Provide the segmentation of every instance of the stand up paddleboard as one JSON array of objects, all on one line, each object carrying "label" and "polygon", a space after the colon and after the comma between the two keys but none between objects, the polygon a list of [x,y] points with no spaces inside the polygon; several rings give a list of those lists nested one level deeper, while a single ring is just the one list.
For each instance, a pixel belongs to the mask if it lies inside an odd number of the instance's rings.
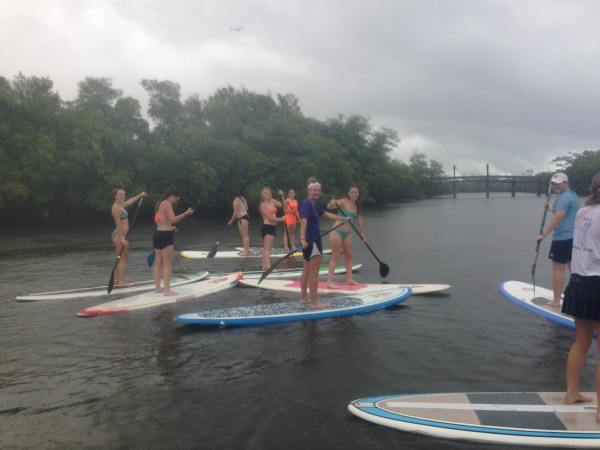
[{"label": "stand up paddleboard", "polygon": [[567,326],[571,328],[575,328],[574,319],[570,316],[561,313],[560,307],[552,307],[548,305],[553,298],[553,293],[551,290],[535,286],[535,296],[534,295],[533,285],[527,283],[516,281],[506,281],[499,285],[498,290],[504,297],[522,307],[536,314],[543,316],[552,322]]},{"label": "stand up paddleboard", "polygon": [[[302,270],[296,269],[279,269],[275,270],[270,274],[268,279],[293,278],[299,278],[302,274]],[[244,276],[243,279],[259,279],[264,272],[265,271],[254,271],[252,272],[244,272]],[[337,265],[334,270],[334,274],[345,274],[346,270],[344,265]],[[319,275],[327,275],[328,271],[328,265],[325,264],[320,266]],[[354,264],[352,267],[352,271],[355,272],[362,268],[362,264]]]},{"label": "stand up paddleboard", "polygon": [[350,413],[370,422],[404,431],[422,434],[439,438],[499,444],[526,445],[547,447],[600,448],[600,427],[596,422],[596,412],[595,393],[585,393],[595,402],[570,405],[563,404],[564,393],[523,392],[497,393],[459,393],[392,396],[365,398],[351,402],[348,407]]},{"label": "stand up paddleboard", "polygon": [[[244,249],[240,249],[233,251],[218,251],[213,258],[223,259],[256,258],[262,258],[262,248],[253,247],[249,250],[249,254],[245,256],[242,256],[238,253]],[[209,251],[201,251],[185,250],[180,253],[182,257],[189,259],[207,259]],[[271,253],[271,258],[280,258],[290,253],[282,249],[273,249]],[[293,253],[292,257],[301,258],[303,252],[300,251]],[[332,250],[324,250],[323,254],[330,254]]]},{"label": "stand up paddleboard", "polygon": [[205,311],[177,316],[174,320],[178,323],[207,326],[237,326],[260,325],[296,321],[320,319],[368,313],[376,310],[393,306],[407,299],[411,294],[410,288],[383,290],[368,294],[360,294],[351,296],[339,297],[330,300],[320,299],[321,303],[327,307],[323,309],[314,309],[307,305],[302,305],[297,301],[293,302],[257,305],[245,307],[238,307]]},{"label": "stand up paddleboard", "polygon": [[171,296],[165,296],[161,293],[152,292],[139,295],[101,304],[81,310],[76,314],[80,317],[90,317],[128,312],[136,310],[143,309],[190,300],[196,299],[200,297],[227,289],[236,285],[241,277],[241,273],[238,272],[227,275],[218,277],[210,277],[206,280],[180,287],[176,289],[177,295]]},{"label": "stand up paddleboard", "polygon": [[[123,288],[115,287],[111,293],[107,295],[107,286],[100,286],[68,290],[37,293],[15,297],[15,300],[20,301],[64,300],[75,299],[81,299],[108,296],[119,296],[131,293],[149,291],[154,289],[154,284],[153,280],[132,282],[129,287]],[[200,272],[187,275],[179,275],[171,279],[171,287],[177,287],[203,280],[208,277],[209,272]]]},{"label": "stand up paddleboard", "polygon": [[[329,288],[326,282],[319,282],[318,289],[320,293],[355,294],[369,293],[387,289],[410,288],[414,295],[440,292],[449,289],[450,285],[440,284],[370,284],[360,283],[352,285],[338,282],[334,283],[335,288]],[[268,279],[264,280],[259,285],[257,277],[250,279],[244,279],[240,281],[240,285],[251,287],[278,291],[300,293],[300,281]]]}]

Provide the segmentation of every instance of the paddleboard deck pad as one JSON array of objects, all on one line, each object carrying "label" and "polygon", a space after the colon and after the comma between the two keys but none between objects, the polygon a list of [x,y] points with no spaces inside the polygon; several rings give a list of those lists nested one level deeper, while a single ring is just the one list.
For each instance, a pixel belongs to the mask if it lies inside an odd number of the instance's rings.
[{"label": "paddleboard deck pad", "polygon": [[[410,288],[414,295],[440,292],[449,289],[450,285],[432,284],[428,285],[424,284],[367,284],[363,283],[351,284],[335,282],[333,288],[328,287],[327,282],[319,282],[318,289],[320,293],[330,293],[345,294],[366,293],[379,291],[383,289],[387,289]],[[251,279],[245,279],[240,281],[240,285],[278,291],[300,293],[300,280],[293,281],[287,280],[274,280],[264,279],[260,285],[255,277]]]},{"label": "paddleboard deck pad", "polygon": [[423,434],[439,438],[452,439],[499,444],[526,445],[547,447],[600,448],[600,426],[596,422],[596,395],[592,393],[583,394],[593,398],[594,402],[569,405],[563,403],[564,393],[532,392],[519,392],[503,393],[493,392],[489,393],[459,393],[389,396],[365,398],[351,402],[348,407],[349,412],[369,422],[404,431]]},{"label": "paddleboard deck pad", "polygon": [[560,324],[571,328],[575,327],[574,319],[570,316],[561,313],[561,308],[549,306],[550,301],[553,299],[553,291],[540,287],[536,285],[534,294],[533,284],[516,281],[506,281],[499,285],[498,290],[504,297],[522,307],[534,313],[542,316],[554,323]]},{"label": "paddleboard deck pad", "polygon": [[[99,286],[93,287],[59,291],[45,292],[25,295],[16,297],[15,300],[20,301],[64,300],[90,298],[108,296],[119,296],[139,292],[149,291],[154,289],[154,284],[153,280],[147,280],[145,281],[133,282],[129,287],[121,288],[115,287],[111,293],[107,295],[107,286]],[[208,277],[208,272],[195,273],[178,275],[171,279],[171,286],[176,287],[200,281]]]},{"label": "paddleboard deck pad", "polygon": [[[268,279],[291,278],[296,278],[300,277],[302,273],[302,269],[282,269],[278,270],[276,269],[269,275]],[[259,279],[263,273],[263,271],[256,271],[254,272],[244,272],[244,280],[249,279]],[[345,274],[346,270],[344,265],[337,265],[334,270],[334,274]],[[328,265],[325,264],[320,266],[319,275],[327,275],[328,271]],[[354,264],[352,267],[352,271],[355,272],[362,268],[362,264]]]},{"label": "paddleboard deck pad", "polygon": [[205,311],[177,316],[174,320],[179,323],[186,324],[209,326],[240,326],[259,325],[297,321],[321,319],[367,313],[398,304],[407,299],[412,294],[409,288],[383,290],[367,294],[361,294],[320,300],[325,307],[324,309],[317,309],[307,305],[302,305],[298,302],[279,303],[229,308]]},{"label": "paddleboard deck pad", "polygon": [[91,317],[121,313],[191,300],[227,289],[236,285],[241,277],[241,272],[236,272],[228,275],[216,277],[210,277],[206,280],[201,281],[185,286],[176,289],[177,295],[171,296],[165,296],[161,293],[152,292],[125,298],[83,309],[76,314],[80,317]]}]

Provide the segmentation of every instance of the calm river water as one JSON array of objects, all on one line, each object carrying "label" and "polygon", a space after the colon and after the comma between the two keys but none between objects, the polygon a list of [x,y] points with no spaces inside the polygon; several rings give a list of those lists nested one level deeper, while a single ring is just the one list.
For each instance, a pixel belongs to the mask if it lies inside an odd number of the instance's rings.
[{"label": "calm river water", "polygon": [[[349,318],[241,329],[204,330],[176,325],[172,320],[173,315],[203,309],[294,299],[293,295],[237,288],[177,306],[135,312],[128,315],[81,319],[74,314],[81,308],[99,303],[98,299],[55,302],[16,303],[11,299],[21,293],[105,284],[113,263],[110,239],[110,222],[92,229],[17,231],[5,230],[0,237],[0,448],[196,448],[219,449],[417,449],[500,448],[491,446],[443,441],[375,426],[346,414],[346,403],[358,397],[398,393],[489,391],[563,390],[564,365],[573,332],[531,314],[504,299],[496,291],[498,282],[507,279],[528,280],[534,241],[541,216],[543,199],[526,195],[485,197],[477,195],[396,205],[366,212],[367,235],[380,257],[392,267],[388,282],[448,283],[453,286],[447,295],[414,297],[394,309]],[[181,225],[177,238],[178,249],[213,244],[222,229],[222,222],[190,221]],[[151,224],[138,224],[133,233],[129,273],[131,281],[150,277],[144,262],[150,248]],[[238,261],[195,261],[177,260],[176,271],[208,270],[220,272],[243,268]],[[355,241],[355,261],[365,264],[357,279],[378,283],[378,266],[364,247]],[[544,242],[538,276],[540,285],[550,286],[550,267],[546,259],[549,244]],[[584,374],[584,388],[593,388],[593,353]],[[254,221],[252,239],[258,245],[258,224]],[[233,231],[225,240],[235,246],[237,237]],[[252,260],[244,269],[258,269],[258,260]]]}]

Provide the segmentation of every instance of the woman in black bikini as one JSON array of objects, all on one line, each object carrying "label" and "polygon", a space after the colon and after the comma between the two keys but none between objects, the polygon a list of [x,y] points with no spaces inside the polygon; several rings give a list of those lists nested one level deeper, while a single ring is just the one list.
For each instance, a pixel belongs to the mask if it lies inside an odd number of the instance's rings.
[{"label": "woman in black bikini", "polygon": [[[177,294],[170,289],[170,279],[174,254],[174,225],[186,218],[194,213],[193,209],[189,208],[183,213],[179,215],[174,214],[173,206],[176,204],[180,197],[177,191],[172,187],[167,189],[161,199],[156,206],[154,219],[157,226],[153,239],[153,244],[155,252],[155,262],[153,268],[153,272],[155,287],[155,292],[163,292],[163,296],[170,296]],[[162,276],[163,286],[161,289],[161,277]]]},{"label": "woman in black bikini", "polygon": [[[263,224],[261,228],[261,232],[263,239],[263,245],[262,266],[263,270],[268,270],[270,267],[270,256],[272,247],[276,234],[276,228],[277,222],[281,222],[285,220],[284,217],[277,217],[277,210],[282,207],[282,203],[272,198],[272,192],[270,188],[264,187],[261,191],[261,201],[259,211],[263,219]],[[283,195],[283,193],[280,189],[279,195]]]},{"label": "woman in black bikini", "polygon": [[239,256],[248,256],[249,252],[250,241],[248,227],[249,229],[249,222],[250,218],[248,212],[248,205],[246,199],[241,194],[236,196],[233,201],[233,211],[232,216],[228,223],[228,224],[232,224],[234,220],[237,221],[238,230],[242,238],[243,246],[243,251],[239,252]]}]

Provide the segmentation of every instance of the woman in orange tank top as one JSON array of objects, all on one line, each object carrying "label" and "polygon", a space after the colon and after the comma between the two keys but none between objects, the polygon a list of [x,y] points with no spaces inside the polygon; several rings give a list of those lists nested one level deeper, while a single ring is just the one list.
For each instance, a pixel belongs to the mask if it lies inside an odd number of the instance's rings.
[{"label": "woman in orange tank top", "polygon": [[[284,203],[285,223],[287,227],[287,232],[289,236],[289,244],[293,248],[297,247],[295,239],[297,223],[300,221],[299,215],[298,202],[296,199],[296,194],[294,189],[289,189],[287,194],[288,196]],[[285,249],[289,251],[288,246],[288,241],[284,233],[283,240],[283,245]]]}]

